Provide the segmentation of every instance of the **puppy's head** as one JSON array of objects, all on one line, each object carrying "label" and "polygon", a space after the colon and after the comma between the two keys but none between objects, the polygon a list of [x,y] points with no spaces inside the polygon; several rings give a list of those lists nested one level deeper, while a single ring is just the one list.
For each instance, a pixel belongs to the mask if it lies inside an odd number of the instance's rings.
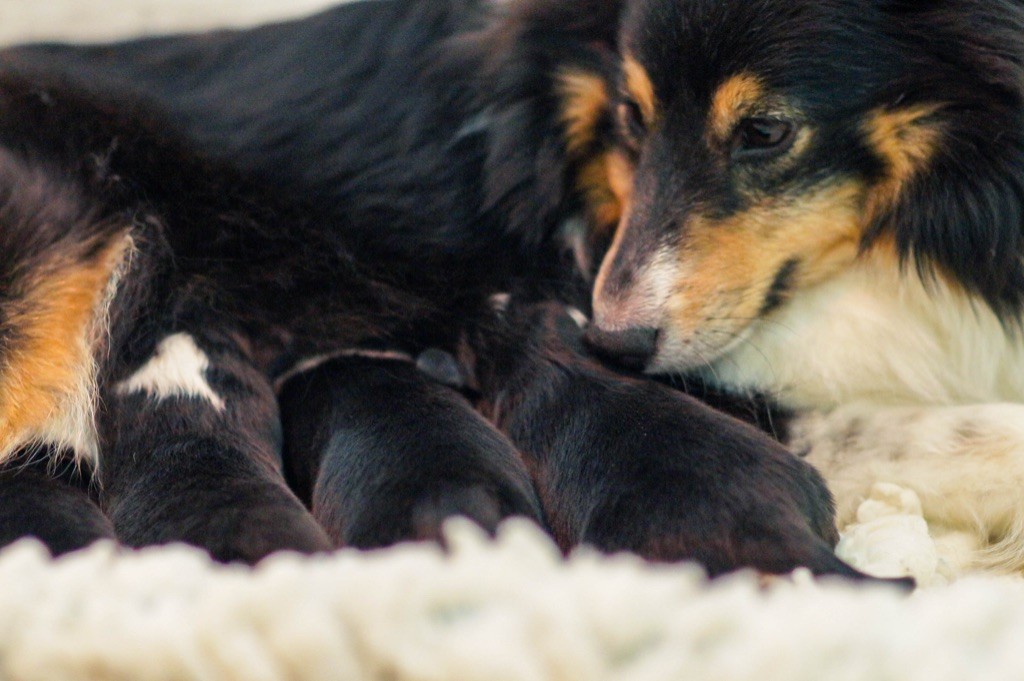
[{"label": "puppy's head", "polygon": [[620,82],[610,104],[616,120],[618,168],[629,167],[632,182],[619,192],[623,214],[596,283],[593,338],[597,345],[651,371],[685,371],[724,356],[760,323],[816,285],[838,276],[863,257],[881,258],[895,268],[908,263],[907,276],[942,277],[1003,313],[1018,309],[1024,297],[1021,244],[1024,221],[1024,118],[1022,114],[1024,11],[1002,0],[633,0],[622,21]]}]

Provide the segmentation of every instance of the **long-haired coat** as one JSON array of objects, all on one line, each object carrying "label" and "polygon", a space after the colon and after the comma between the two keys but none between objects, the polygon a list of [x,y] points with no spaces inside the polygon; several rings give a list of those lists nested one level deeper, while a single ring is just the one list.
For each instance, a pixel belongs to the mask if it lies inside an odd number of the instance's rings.
[{"label": "long-haired coat", "polygon": [[[548,300],[579,301],[610,237],[620,188],[606,186],[605,82],[614,77],[618,4],[394,0],[346,6],[306,19],[257,29],[93,47],[37,46],[4,52],[0,91],[4,316],[9,332],[0,381],[3,454],[47,444],[98,464],[98,500],[121,541],[135,545],[183,539],[208,548],[219,558],[253,560],[281,547],[312,551],[343,543],[371,546],[436,534],[440,519],[461,512],[489,527],[510,513],[546,523],[565,549],[586,541],[608,550],[631,549],[660,560],[699,558],[716,574],[746,564],[777,573],[798,567],[858,576],[829,553],[836,538],[829,495],[812,468],[757,431],[665,386],[614,373],[588,358],[571,312]],[[483,419],[460,394],[429,382],[423,370],[439,347],[474,369],[463,385],[500,429]],[[317,524],[283,482],[275,381],[283,393],[288,479],[316,514]]]},{"label": "long-haired coat", "polygon": [[899,483],[917,491],[930,521],[974,534],[985,566],[1024,568],[1024,343],[1021,326],[1024,291],[1024,4],[1010,0],[765,0],[634,0],[624,3],[618,79],[608,88],[608,108],[617,125],[611,153],[630,180],[607,173],[607,186],[620,185],[621,224],[597,280],[591,341],[605,353],[651,373],[682,375],[739,394],[760,393],[794,416],[788,423],[788,442],[824,472],[840,502],[840,521],[848,522],[875,480]]}]

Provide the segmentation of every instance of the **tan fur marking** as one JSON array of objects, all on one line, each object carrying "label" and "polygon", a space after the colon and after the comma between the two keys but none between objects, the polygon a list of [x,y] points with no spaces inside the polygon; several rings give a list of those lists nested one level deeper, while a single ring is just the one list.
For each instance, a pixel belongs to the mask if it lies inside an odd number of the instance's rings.
[{"label": "tan fur marking", "polygon": [[599,155],[583,166],[578,177],[578,185],[584,194],[590,218],[596,231],[603,234],[610,234],[618,225],[631,196],[634,169],[632,164],[620,151],[610,151]]},{"label": "tan fur marking", "polygon": [[852,262],[857,257],[863,227],[860,212],[865,189],[860,183],[848,182],[824,188],[799,200],[770,199],[742,213],[723,220],[712,220],[699,216],[692,217],[687,227],[688,237],[680,250],[681,276],[669,306],[674,325],[692,332],[702,328],[737,328],[756,317],[777,272],[790,260],[799,260],[797,286],[805,286],[822,281]]},{"label": "tan fur marking", "polygon": [[[791,259],[800,263],[794,288],[810,287],[835,275],[857,260],[863,235],[875,215],[895,203],[907,182],[928,165],[940,139],[940,129],[924,121],[936,111],[938,106],[923,106],[895,111],[875,111],[864,126],[868,141],[889,167],[885,180],[872,186],[851,180],[835,184],[802,197],[768,198],[743,213],[716,222],[695,214],[686,225],[687,237],[679,254],[681,267],[677,293],[668,305],[674,325],[685,333],[734,331],[756,316],[777,272]],[[759,82],[743,73],[728,80],[719,88],[711,111],[712,123],[720,132],[730,128],[752,100],[763,95]],[[891,252],[895,264],[895,247],[891,240],[877,240],[873,250],[884,257]]]},{"label": "tan fur marking", "polygon": [[94,353],[98,332],[94,327],[108,292],[108,285],[128,246],[128,239],[119,239],[87,261],[56,260],[47,263],[28,285],[27,294],[8,309],[8,323],[17,332],[3,354],[0,369],[0,461],[21,446],[45,439],[45,435],[54,428],[52,423],[64,418],[63,412],[94,379]]},{"label": "tan fur marking", "polygon": [[764,96],[764,88],[759,79],[750,73],[742,73],[730,77],[720,85],[713,96],[709,112],[708,127],[718,140],[726,140],[731,134],[733,129],[746,112]]},{"label": "tan fur marking", "polygon": [[612,270],[611,265],[615,260],[624,243],[627,231],[626,227],[629,217],[630,205],[627,203],[622,206],[622,211],[614,233],[612,242],[604,257],[603,264],[599,271],[595,281],[593,289],[596,296],[600,296],[605,290],[607,280]]},{"label": "tan fur marking", "polygon": [[608,87],[604,79],[592,73],[578,70],[566,70],[559,77],[559,95],[562,101],[562,121],[565,126],[567,148],[571,156],[583,155],[596,141],[596,130],[601,119],[608,111],[611,105]]},{"label": "tan fur marking", "polygon": [[654,86],[645,68],[632,57],[627,56],[624,60],[623,65],[626,87],[630,95],[638,104],[648,125],[654,121],[658,110],[657,99]]},{"label": "tan fur marking", "polygon": [[605,151],[598,146],[597,129],[602,117],[607,114],[611,105],[611,95],[604,79],[592,73],[578,70],[566,70],[559,78],[559,92],[562,102],[562,121],[565,128],[568,153],[582,162],[576,180],[577,187],[584,193],[590,218],[598,232],[608,233],[618,224],[623,208],[623,203],[632,183],[632,166],[619,151]]},{"label": "tan fur marking", "polygon": [[941,137],[941,130],[937,125],[926,120],[939,109],[939,105],[922,105],[898,110],[875,110],[865,122],[865,131],[869,143],[878,155],[888,166],[886,179],[876,186],[869,199],[868,214],[874,216],[892,207],[898,200],[909,181],[926,167],[934,155]]},{"label": "tan fur marking", "polygon": [[609,180],[609,186],[619,203],[621,208],[616,219],[620,219],[631,200],[635,174],[635,165],[623,153],[615,151],[606,155],[605,162]]}]

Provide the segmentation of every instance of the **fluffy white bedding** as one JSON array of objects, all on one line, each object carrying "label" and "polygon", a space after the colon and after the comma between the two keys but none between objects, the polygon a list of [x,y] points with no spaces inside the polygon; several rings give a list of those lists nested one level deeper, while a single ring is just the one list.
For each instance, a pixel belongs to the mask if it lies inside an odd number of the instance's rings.
[{"label": "fluffy white bedding", "polygon": [[56,39],[81,41],[106,40],[143,34],[183,30],[198,30],[213,26],[245,26],[288,16],[312,12],[341,2],[329,0],[0,0],[0,43]]},{"label": "fluffy white bedding", "polygon": [[[310,561],[288,556],[273,559],[255,571],[214,566],[199,553],[178,547],[124,555],[105,545],[55,563],[29,542],[0,553],[0,679],[56,681],[66,679],[236,679],[249,681],[319,679],[543,681],[605,679],[637,681],[671,679],[944,680],[1024,678],[1024,585],[1018,580],[988,576],[962,579],[977,548],[968,538],[927,527],[914,493],[881,483],[861,506],[857,524],[845,529],[840,555],[876,575],[913,574],[925,588],[909,598],[883,589],[856,589],[842,584],[813,584],[804,576],[766,588],[751,574],[708,586],[695,568],[653,568],[628,558],[603,559],[584,553],[564,564],[541,534],[520,523],[506,527],[497,546],[488,544],[465,524],[453,527],[451,557],[429,547],[408,547],[365,556],[348,553]],[[243,25],[326,6],[323,0],[0,0],[0,43],[50,38],[88,40],[217,25]]]},{"label": "fluffy white bedding", "polygon": [[524,523],[505,526],[498,545],[489,545],[465,523],[450,528],[454,553],[446,559],[436,547],[407,547],[372,555],[343,554],[327,559],[273,558],[256,571],[214,566],[193,550],[173,548],[119,556],[108,546],[53,564],[33,543],[16,546],[0,558],[0,678],[22,680],[129,679],[135,681],[199,679],[275,680],[508,681],[670,680],[796,681],[1024,679],[1024,589],[1016,583],[972,580],[906,597],[881,589],[856,589],[840,584],[813,584],[805,577],[763,588],[748,574],[709,587],[695,568],[653,568],[630,558],[602,559],[583,553],[566,564],[539,533]]}]

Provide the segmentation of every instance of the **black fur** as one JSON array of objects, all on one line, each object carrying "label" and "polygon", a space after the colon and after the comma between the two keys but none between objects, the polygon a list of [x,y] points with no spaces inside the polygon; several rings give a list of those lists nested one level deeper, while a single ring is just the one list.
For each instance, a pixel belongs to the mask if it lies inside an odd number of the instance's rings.
[{"label": "black fur", "polygon": [[286,444],[285,453],[289,481],[337,545],[373,549],[407,539],[441,539],[441,522],[453,515],[466,516],[492,532],[500,521],[514,514],[543,523],[528,472],[512,444],[499,434],[457,393],[426,378],[410,360],[350,357],[333,360],[287,381],[280,394]]},{"label": "black fur", "polygon": [[[182,539],[207,547],[219,558],[254,560],[279,547],[315,551],[330,543],[284,486],[279,467],[278,419],[269,381],[308,357],[354,348],[382,348],[415,356],[434,347],[456,354],[472,337],[489,410],[524,453],[548,518],[563,548],[587,540],[606,550],[632,549],[661,560],[700,558],[715,574],[746,564],[777,572],[805,563],[819,572],[855,574],[827,551],[834,534],[829,497],[817,475],[769,439],[669,389],[614,373],[585,358],[576,331],[553,333],[550,314],[515,316],[518,325],[491,322],[491,294],[512,290],[516,302],[556,298],[586,306],[588,272],[578,272],[561,228],[584,211],[575,176],[578,164],[566,154],[558,76],[566,66],[605,74],[614,43],[618,2],[511,2],[500,6],[469,0],[389,0],[341,7],[307,19],[247,31],[158,39],[101,47],[36,46],[11,50],[0,56],[0,143],[16,166],[5,182],[16,188],[28,170],[74,195],[82,220],[59,222],[75,241],[109,240],[128,224],[138,248],[112,306],[109,346],[101,364],[101,500],[122,539],[134,545]],[[411,369],[348,360],[295,379],[284,394],[291,479],[337,542],[374,545],[431,534],[448,513],[467,513],[488,527],[510,512],[538,516],[511,445],[446,388],[428,385]],[[195,397],[157,399],[116,389],[173,333],[189,334],[211,361],[205,377],[227,405],[223,411]],[[10,203],[28,216],[40,211],[53,189]],[[347,438],[365,432],[376,445]]]},{"label": "black fur", "polygon": [[54,556],[58,556],[84,548],[99,540],[115,540],[113,526],[94,501],[90,493],[87,475],[73,463],[61,457],[60,453],[48,453],[45,457],[24,452],[0,469],[0,547],[4,547],[26,536],[30,536],[42,542]]},{"label": "black fur", "polygon": [[886,103],[898,101],[901,107],[917,101],[942,103],[933,120],[943,129],[938,153],[889,214],[881,215],[869,238],[893,234],[901,255],[927,274],[948,273],[970,292],[978,294],[1008,321],[1018,318],[1024,306],[1024,165],[1024,4],[1017,0],[933,0],[929,2],[901,2],[891,0],[878,8],[878,24],[886,24],[885,37],[891,42],[898,73],[873,96]]},{"label": "black fur", "polygon": [[478,366],[487,412],[525,454],[556,540],[565,550],[584,542],[608,551],[632,551],[658,561],[699,560],[713,576],[746,565],[770,573],[783,573],[804,565],[816,573],[865,578],[839,561],[830,550],[838,538],[832,519],[830,494],[813,469],[777,444],[769,444],[759,432],[679,392],[642,379],[630,379],[611,372],[586,355],[582,330],[559,304],[543,304],[509,311],[502,339],[517,341],[505,347],[483,344]]},{"label": "black fur", "polygon": [[[889,170],[867,139],[866,115],[874,111],[896,112],[934,104],[935,111],[920,121],[939,131],[933,154],[900,192],[898,200],[878,211],[864,233],[865,250],[883,239],[893,239],[900,257],[928,276],[947,276],[981,298],[1007,320],[1016,319],[1024,304],[1024,55],[1024,4],[1017,0],[820,0],[751,2],[706,0],[631,0],[623,24],[622,47],[646,66],[664,110],[664,119],[647,135],[638,173],[634,222],[649,225],[645,234],[637,234],[620,257],[630,258],[629,249],[651,247],[679,237],[678,226],[696,207],[715,218],[738,214],[766,197],[792,197],[830,182],[851,179],[873,184]],[[726,77],[744,73],[754,74],[772,91],[799,105],[801,121],[815,128],[815,136],[796,169],[745,171],[723,160],[700,139],[712,95]],[[614,279],[609,290],[629,286]],[[635,141],[621,146],[636,150]]]}]

